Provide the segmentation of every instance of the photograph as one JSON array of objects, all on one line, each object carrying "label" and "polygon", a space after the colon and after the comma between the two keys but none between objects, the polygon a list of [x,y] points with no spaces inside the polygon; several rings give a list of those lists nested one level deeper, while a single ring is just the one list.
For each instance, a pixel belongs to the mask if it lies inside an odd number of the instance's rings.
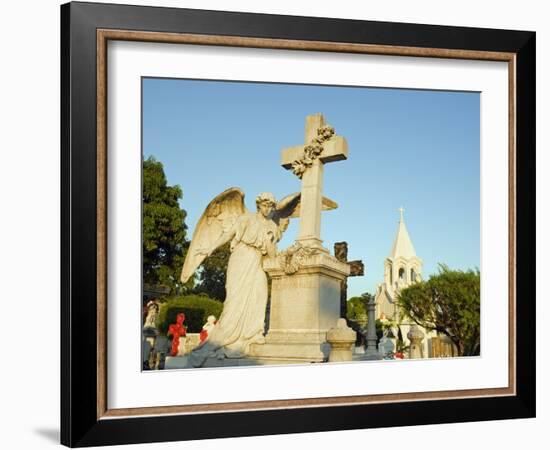
[{"label": "photograph", "polygon": [[75,2],[61,7],[61,443],[74,446],[161,442],[528,418],[535,416],[535,362],[534,203],[535,33],[506,27],[460,26],[439,21],[414,23],[304,15],[84,3]]},{"label": "photograph", "polygon": [[351,363],[364,364],[415,359],[478,357],[483,354],[480,337],[481,288],[480,231],[480,91],[464,91],[149,77],[141,78],[142,216],[142,297],[134,303],[142,312],[141,354],[143,371],[299,364]]}]

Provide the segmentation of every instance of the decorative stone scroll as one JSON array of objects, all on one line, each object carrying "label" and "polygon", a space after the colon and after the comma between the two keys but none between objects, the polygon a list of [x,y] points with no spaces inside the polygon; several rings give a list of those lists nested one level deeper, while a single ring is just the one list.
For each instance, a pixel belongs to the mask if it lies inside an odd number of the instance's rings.
[{"label": "decorative stone scroll", "polygon": [[319,252],[319,249],[304,246],[298,242],[296,242],[284,251],[280,252],[278,256],[281,269],[288,275],[296,273],[301,267],[306,258]]}]

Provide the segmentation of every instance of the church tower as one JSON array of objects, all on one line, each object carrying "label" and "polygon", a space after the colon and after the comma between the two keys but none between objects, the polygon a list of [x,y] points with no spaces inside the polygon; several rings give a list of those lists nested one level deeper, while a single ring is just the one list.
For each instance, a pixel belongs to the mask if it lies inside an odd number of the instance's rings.
[{"label": "church tower", "polygon": [[417,257],[415,250],[405,224],[403,215],[404,209],[400,207],[400,217],[396,236],[389,255],[384,262],[384,282],[378,285],[375,297],[376,305],[376,317],[380,319],[388,318],[387,319],[399,321],[399,311],[396,304],[396,298],[399,290],[421,280],[422,268],[422,260]]}]

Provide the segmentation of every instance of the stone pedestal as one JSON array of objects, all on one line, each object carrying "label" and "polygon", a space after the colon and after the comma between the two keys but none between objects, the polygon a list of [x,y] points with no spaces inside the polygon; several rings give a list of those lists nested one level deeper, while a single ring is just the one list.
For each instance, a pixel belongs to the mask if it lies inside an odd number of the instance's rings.
[{"label": "stone pedestal", "polygon": [[187,355],[195,348],[200,344],[200,333],[188,333],[184,336],[179,337],[179,341],[178,352],[177,356],[183,356]]},{"label": "stone pedestal", "polygon": [[338,260],[324,251],[296,245],[276,257],[268,258],[264,261],[264,269],[272,279],[271,294],[270,327],[266,336],[266,344],[255,344],[251,346],[249,357],[260,361],[265,360],[282,363],[303,362],[322,362],[328,359],[330,348],[325,336],[329,329],[335,327],[340,316],[340,291],[341,283],[349,274],[349,265]]},{"label": "stone pedestal", "polygon": [[400,325],[399,324],[399,329],[403,338],[403,343],[407,346],[411,346],[411,341],[408,337],[408,335],[413,326],[415,327],[423,333],[423,337],[419,344],[420,346],[419,348],[421,352],[423,358],[429,358],[434,357],[433,346],[432,348],[433,342],[432,338],[437,336],[437,332],[435,331],[428,330],[413,323],[406,321],[402,321]]},{"label": "stone pedestal", "polygon": [[165,370],[176,369],[184,369],[189,368],[188,363],[188,356],[167,356],[165,360],[164,368]]},{"label": "stone pedestal", "polygon": [[151,352],[154,350],[156,342],[157,337],[159,333],[155,327],[144,327],[142,331],[142,357],[143,363],[148,362],[150,357]]},{"label": "stone pedestal", "polygon": [[337,321],[337,325],[335,328],[331,328],[327,333],[327,340],[331,347],[328,362],[338,362],[351,361],[353,356],[352,347],[354,344],[357,337],[356,332],[347,326],[346,319],[341,318]]},{"label": "stone pedestal", "polygon": [[422,341],[425,335],[416,324],[413,324],[407,334],[407,338],[410,340],[409,359],[418,359],[424,357],[422,346]]},{"label": "stone pedestal", "polygon": [[366,348],[365,355],[365,359],[373,360],[377,360],[383,357],[377,348],[376,318],[375,312],[376,306],[375,302],[374,297],[371,297],[367,304],[368,319],[367,324]]}]

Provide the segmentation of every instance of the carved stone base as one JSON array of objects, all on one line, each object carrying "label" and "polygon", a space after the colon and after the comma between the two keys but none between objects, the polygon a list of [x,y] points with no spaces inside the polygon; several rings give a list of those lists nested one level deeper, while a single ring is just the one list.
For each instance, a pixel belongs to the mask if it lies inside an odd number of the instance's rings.
[{"label": "carved stone base", "polygon": [[186,356],[177,356],[173,357],[171,356],[167,356],[165,360],[164,370],[177,369],[184,369],[188,368],[188,357]]},{"label": "carved stone base", "polygon": [[340,316],[340,296],[341,284],[349,274],[349,265],[338,260],[325,252],[298,245],[279,256],[264,260],[264,269],[272,279],[271,296],[270,325],[265,344],[256,344],[251,347],[249,357],[261,360],[275,360],[283,362],[319,362],[326,361],[331,350],[326,338],[326,332],[335,326]]},{"label": "carved stone base", "polygon": [[318,362],[326,361],[331,348],[326,341],[326,331],[298,330],[294,329],[288,330],[270,330],[267,335],[265,344],[253,344],[250,349],[249,358],[255,358],[261,361],[270,361],[274,363],[295,363]]}]

